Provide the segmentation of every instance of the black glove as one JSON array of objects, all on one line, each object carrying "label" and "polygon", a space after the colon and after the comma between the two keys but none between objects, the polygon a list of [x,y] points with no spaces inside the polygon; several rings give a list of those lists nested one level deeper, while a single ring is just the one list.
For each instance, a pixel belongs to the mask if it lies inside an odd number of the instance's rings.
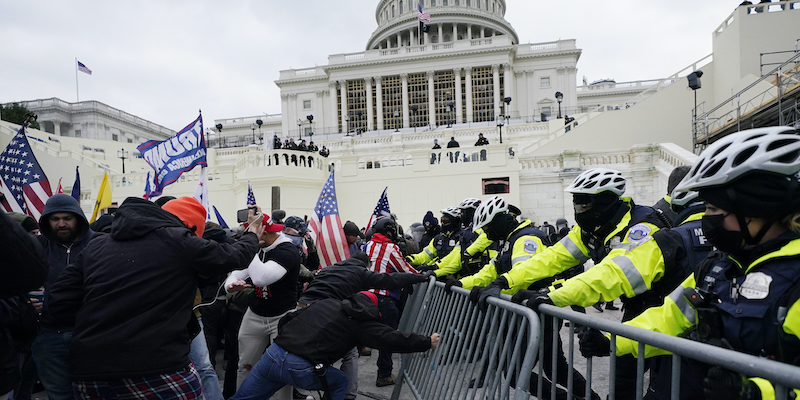
[{"label": "black glove", "polygon": [[604,335],[598,330],[591,328],[578,334],[579,340],[579,347],[582,355],[587,358],[592,357],[604,357],[610,355],[610,339]]},{"label": "black glove", "polygon": [[542,291],[537,293],[534,297],[529,299],[527,303],[527,307],[533,310],[538,313],[540,305],[544,304],[551,305],[555,305],[552,300],[548,295],[546,291]]},{"label": "black glove", "polygon": [[428,270],[421,273],[422,276],[425,277],[425,280],[429,280],[427,279],[432,276],[436,277],[435,272],[432,270]]},{"label": "black glove", "polygon": [[439,268],[435,265],[428,265],[422,264],[424,265],[421,265],[414,267],[417,271],[422,272],[429,271],[433,271]]},{"label": "black glove", "polygon": [[452,287],[455,286],[459,287],[463,287],[462,283],[458,280],[454,279],[450,278],[452,279],[448,279],[445,285],[445,290],[448,295],[452,292]]},{"label": "black glove", "polygon": [[756,384],[749,381],[742,375],[737,372],[726,369],[718,366],[715,366],[709,369],[706,377],[703,382],[703,391],[706,399],[745,400],[761,400],[761,395],[759,390]]},{"label": "black glove", "polygon": [[413,261],[411,257],[409,256],[405,256],[405,261],[409,263],[409,264],[413,264]]},{"label": "black glove", "polygon": [[534,297],[538,294],[538,291],[530,290],[520,290],[513,295],[512,294],[511,302],[518,304],[522,304],[526,300],[528,300]]},{"label": "black glove", "polygon": [[508,288],[507,280],[502,277],[497,279],[485,287],[475,287],[470,294],[470,300],[477,305],[480,310],[485,312],[488,306],[487,301],[488,297],[500,297],[501,292],[504,288]]}]

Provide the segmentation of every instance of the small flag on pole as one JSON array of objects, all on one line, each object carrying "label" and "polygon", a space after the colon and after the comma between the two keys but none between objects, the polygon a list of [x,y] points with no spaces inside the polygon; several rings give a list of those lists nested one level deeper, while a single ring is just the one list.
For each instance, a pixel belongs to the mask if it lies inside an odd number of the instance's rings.
[{"label": "small flag on pole", "polygon": [[56,193],[60,194],[64,194],[63,189],[61,182],[62,178],[59,178],[59,180],[57,188]]},{"label": "small flag on pole", "polygon": [[228,229],[229,227],[222,217],[220,213],[218,211],[215,206],[212,206],[213,209],[219,224],[221,226],[224,228]]},{"label": "small flag on pole", "polygon": [[92,75],[92,71],[84,64],[77,60],[78,70],[87,74]]},{"label": "small flag on pole", "polygon": [[420,21],[427,23],[431,23],[431,17],[430,15],[423,12],[422,5],[420,2],[418,5],[418,17]]},{"label": "small flag on pole", "polygon": [[193,197],[199,201],[203,206],[206,210],[206,222],[211,220],[209,203],[208,196],[207,180],[206,167],[202,166],[199,181],[194,193]]},{"label": "small flag on pole", "polygon": [[74,183],[71,190],[71,196],[80,204],[81,197],[80,176],[79,171],[79,167],[76,166],[76,175]]},{"label": "small flag on pole", "polygon": [[146,180],[146,185],[144,191],[145,192],[143,196],[145,199],[150,200],[150,199],[153,195],[151,192],[150,176],[150,172],[149,171]]},{"label": "small flag on pole", "polygon": [[373,212],[365,229],[369,229],[377,218],[384,216],[390,217],[391,215],[387,195],[388,186],[384,190]]},{"label": "small flag on pole", "polygon": [[23,125],[9,143],[5,149],[0,155],[0,191],[5,196],[0,196],[0,203],[7,212],[18,212],[29,215],[38,220],[44,208],[46,202],[52,194],[50,184],[35,156],[25,135],[25,126]]},{"label": "small flag on pole", "polygon": [[326,267],[350,257],[350,255],[338,210],[334,179],[334,172],[332,171],[321,192],[320,196],[310,219],[310,228],[316,235],[316,243],[320,260],[320,266]]},{"label": "small flag on pole", "polygon": [[248,186],[247,203],[247,207],[253,207],[257,204],[253,193],[250,181],[248,181]]},{"label": "small flag on pole", "polygon": [[95,221],[99,214],[100,210],[107,207],[111,206],[112,202],[111,188],[109,182],[107,173],[105,173],[97,196],[97,200],[94,208],[92,217],[90,223]]}]

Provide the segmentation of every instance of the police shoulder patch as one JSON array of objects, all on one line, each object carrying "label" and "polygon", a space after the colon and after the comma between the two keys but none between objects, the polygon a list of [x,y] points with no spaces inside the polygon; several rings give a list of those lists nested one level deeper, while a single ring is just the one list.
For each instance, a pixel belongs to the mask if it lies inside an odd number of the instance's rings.
[{"label": "police shoulder patch", "polygon": [[635,225],[628,230],[627,237],[627,241],[632,242],[639,242],[647,240],[652,232],[652,228],[645,224],[640,223]]},{"label": "police shoulder patch", "polygon": [[527,253],[531,254],[535,254],[538,248],[538,245],[535,240],[531,239],[525,239],[524,244],[524,251]]}]

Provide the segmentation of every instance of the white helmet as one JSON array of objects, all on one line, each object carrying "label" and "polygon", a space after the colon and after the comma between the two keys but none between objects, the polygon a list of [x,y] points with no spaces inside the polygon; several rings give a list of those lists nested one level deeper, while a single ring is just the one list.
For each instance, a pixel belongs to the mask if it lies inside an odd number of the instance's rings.
[{"label": "white helmet", "polygon": [[482,201],[476,198],[468,198],[463,200],[459,206],[460,209],[476,209],[480,206],[481,202]]},{"label": "white helmet", "polygon": [[451,206],[441,210],[441,213],[445,215],[451,216],[453,218],[460,218],[461,214],[461,210],[457,207]]},{"label": "white helmet", "polygon": [[564,191],[575,194],[586,194],[591,195],[598,194],[602,192],[609,191],[620,197],[625,192],[626,180],[619,171],[606,168],[594,168],[581,173]]},{"label": "white helmet", "polygon": [[508,203],[502,198],[498,196],[494,196],[484,202],[482,202],[475,212],[473,220],[474,225],[472,229],[476,230],[485,226],[492,221],[497,214],[507,213],[509,209]]},{"label": "white helmet", "polygon": [[786,176],[796,174],[800,168],[800,136],[794,128],[782,126],[747,130],[725,136],[714,143],[701,153],[684,179],[673,189],[679,192],[693,190],[699,190],[711,187],[723,185],[734,181],[743,175],[750,172],[768,172]]},{"label": "white helmet", "polygon": [[681,192],[673,191],[670,200],[670,205],[673,207],[677,207],[690,205],[692,203],[698,202],[699,192],[695,191],[691,191]]}]

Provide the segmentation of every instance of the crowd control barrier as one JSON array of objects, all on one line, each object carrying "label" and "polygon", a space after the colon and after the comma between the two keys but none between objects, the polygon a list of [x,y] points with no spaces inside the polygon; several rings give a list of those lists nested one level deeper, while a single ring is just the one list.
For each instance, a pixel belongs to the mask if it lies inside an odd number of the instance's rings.
[{"label": "crowd control barrier", "polygon": [[[407,301],[399,325],[401,331],[429,335],[435,332],[442,334],[438,346],[434,351],[401,355],[401,366],[399,370],[398,380],[405,383],[416,399],[512,399],[529,399],[529,377],[535,363],[539,339],[539,318],[531,309],[499,299],[489,298],[487,312],[481,312],[468,299],[469,291],[456,287],[451,294],[444,290],[444,284],[431,279],[428,283],[419,284]],[[391,399],[398,399],[403,385],[396,384]],[[476,387],[469,388],[472,381]]]},{"label": "crowd control barrier", "polygon": [[[505,294],[502,299],[489,298],[487,312],[480,312],[468,299],[469,291],[454,286],[453,293],[445,293],[444,283],[432,281],[416,286],[414,293],[408,300],[399,324],[400,331],[428,335],[438,331],[442,336],[438,346],[433,352],[402,354],[398,380],[406,384],[416,399],[511,399],[527,399],[532,395],[538,398],[556,400],[556,391],[542,394],[543,364],[551,363],[554,377],[556,373],[557,341],[553,341],[553,358],[538,363],[538,389],[532,394],[529,390],[529,377],[539,354],[545,354],[542,327],[550,325],[557,336],[562,321],[569,321],[569,326],[560,330],[569,371],[567,398],[573,398],[572,372],[582,373],[587,383],[585,393],[576,393],[576,398],[590,399],[592,388],[603,398],[615,399],[616,390],[614,378],[616,370],[615,337],[620,335],[639,342],[636,371],[636,399],[641,400],[645,389],[645,344],[671,352],[670,399],[680,400],[681,358],[724,367],[747,376],[765,378],[775,386],[775,400],[786,400],[790,389],[800,387],[800,367],[738,352],[686,339],[650,331],[554,306],[541,305],[539,316],[528,308],[511,303]],[[576,324],[611,333],[611,356],[597,361],[593,372],[593,358],[583,358],[577,348]],[[399,399],[403,384],[394,387],[392,399]],[[472,379],[484,383],[477,388],[469,388]],[[575,366],[574,357],[580,357],[585,369]],[[592,386],[593,374],[604,377]],[[545,318],[554,318],[553,324],[545,324]]]}]

